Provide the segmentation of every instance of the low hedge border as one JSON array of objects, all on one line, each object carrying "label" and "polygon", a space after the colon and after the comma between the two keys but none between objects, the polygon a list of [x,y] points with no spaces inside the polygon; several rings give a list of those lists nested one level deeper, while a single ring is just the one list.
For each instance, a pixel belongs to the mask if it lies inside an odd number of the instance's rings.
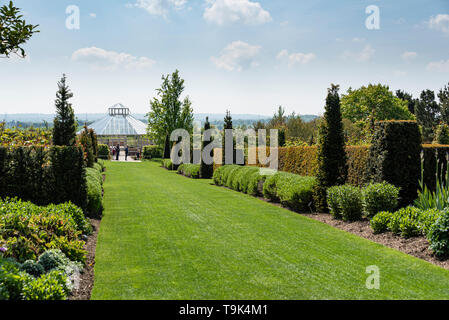
[{"label": "low hedge border", "polygon": [[182,164],[178,167],[177,172],[177,173],[181,174],[187,177],[194,179],[199,179],[200,177],[200,165],[190,164]]}]

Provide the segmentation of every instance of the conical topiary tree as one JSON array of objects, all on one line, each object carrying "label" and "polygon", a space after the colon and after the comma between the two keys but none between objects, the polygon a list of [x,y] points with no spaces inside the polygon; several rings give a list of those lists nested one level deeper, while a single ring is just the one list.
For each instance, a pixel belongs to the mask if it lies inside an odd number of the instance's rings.
[{"label": "conical topiary tree", "polygon": [[[201,157],[200,172],[200,178],[204,179],[208,179],[212,178],[213,174],[213,163],[209,164],[205,164],[203,157]],[[204,128],[205,132],[206,131],[212,128],[211,127],[207,116],[206,118],[206,122]],[[212,141],[208,142],[207,143],[203,141],[202,144],[202,151],[208,144],[212,143]]]},{"label": "conical topiary tree", "polygon": [[316,209],[322,212],[327,212],[327,189],[336,185],[341,185],[345,183],[347,175],[347,156],[345,150],[345,143],[341,111],[340,107],[339,86],[332,84],[328,91],[328,95],[326,101],[325,112],[320,126],[318,140],[318,162],[317,185],[314,191],[314,198]]},{"label": "conical topiary tree", "polygon": [[70,90],[66,83],[66,75],[64,74],[62,78],[58,83],[58,90],[56,94],[55,107],[56,105],[56,115],[54,119],[53,138],[53,144],[59,146],[71,146],[75,144],[76,140],[76,131],[77,127],[74,112],[71,103],[69,103],[69,99],[73,97],[73,94]]}]

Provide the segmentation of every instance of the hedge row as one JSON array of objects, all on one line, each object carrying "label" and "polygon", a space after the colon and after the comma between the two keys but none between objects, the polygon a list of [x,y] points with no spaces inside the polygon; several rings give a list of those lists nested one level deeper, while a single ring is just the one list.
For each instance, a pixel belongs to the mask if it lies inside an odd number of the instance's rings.
[{"label": "hedge row", "polygon": [[[279,171],[292,173],[303,176],[316,176],[317,172],[317,146],[300,146],[298,147],[284,147],[278,148],[279,166]],[[346,150],[348,157],[348,174],[347,183],[357,186],[362,186],[364,183],[366,165],[369,153],[369,146],[347,146]],[[267,153],[269,156],[269,148],[267,148]]]},{"label": "hedge row", "polygon": [[[279,148],[279,171],[288,172],[304,176],[315,176],[317,168],[317,148],[314,146],[303,146],[299,147],[287,147]],[[363,187],[369,180],[367,173],[367,165],[370,153],[370,146],[366,145],[364,146],[347,146],[346,150],[348,157],[348,175],[346,183],[356,186]],[[431,189],[435,188],[436,154],[438,156],[439,170],[442,170],[444,177],[446,172],[447,162],[446,158],[449,153],[449,145],[426,144],[422,146],[424,165],[424,176],[426,185]],[[417,163],[416,158],[419,159],[415,153],[414,168],[414,174],[416,177],[416,169]],[[413,181],[407,182],[414,187],[418,180]],[[385,170],[391,170],[391,167],[385,167]],[[403,162],[398,159],[398,164]],[[401,176],[401,180],[404,180],[404,176]]]},{"label": "hedge row", "polygon": [[163,154],[162,150],[159,146],[155,146],[149,145],[151,146],[144,146],[143,149],[143,159],[152,160],[150,159],[162,158]]},{"label": "hedge row", "polygon": [[316,184],[316,180],[315,177],[305,176],[284,172],[278,172],[267,178],[263,186],[263,194],[265,198],[274,201],[279,201],[284,206],[298,212],[304,212],[313,211],[313,189]]},{"label": "hedge row", "polygon": [[306,177],[284,172],[275,172],[270,170],[247,166],[230,165],[226,165],[216,169],[213,178],[215,184],[219,186],[223,186],[255,196],[263,196],[270,201],[281,202],[282,205],[299,212],[305,212],[310,211],[313,206],[313,187],[316,183],[315,177]]},{"label": "hedge row", "polygon": [[199,179],[200,177],[200,165],[192,164],[181,164],[178,168],[177,172],[187,177],[195,179]]},{"label": "hedge row", "polygon": [[101,217],[104,207],[103,206],[103,187],[102,189],[103,182],[103,178],[102,173],[103,169],[100,164],[96,164],[93,168],[86,168],[87,193],[88,200],[87,205],[87,214],[91,217]]},{"label": "hedge row", "polygon": [[80,147],[63,147],[55,146],[48,149],[41,147],[18,147],[12,148],[0,147],[0,198],[11,197],[17,197],[23,200],[32,202],[38,205],[47,205],[51,203],[62,203],[70,201],[84,210],[87,208],[87,192],[84,163],[83,149]]},{"label": "hedge row", "polygon": [[220,186],[224,186],[232,189],[236,191],[243,192],[255,196],[259,196],[263,194],[263,183],[268,176],[269,172],[264,172],[260,169],[256,167],[245,167],[234,165],[226,165],[218,168],[214,171],[213,180],[216,185]]}]

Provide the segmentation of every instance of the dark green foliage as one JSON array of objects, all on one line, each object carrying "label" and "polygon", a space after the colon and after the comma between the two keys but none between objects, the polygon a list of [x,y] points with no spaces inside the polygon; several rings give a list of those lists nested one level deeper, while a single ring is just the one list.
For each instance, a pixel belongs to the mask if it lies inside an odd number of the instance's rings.
[{"label": "dark green foliage", "polygon": [[108,146],[108,145],[103,144],[99,144],[98,147],[98,157],[99,159],[110,160],[111,156],[110,154],[110,150]]},{"label": "dark green foliage", "polygon": [[415,105],[415,113],[418,124],[422,127],[423,141],[426,142],[430,142],[434,139],[435,128],[438,123],[440,115],[440,108],[438,104],[435,100],[435,93],[430,90],[423,90],[420,96],[420,99],[416,100]]},{"label": "dark green foliage", "polygon": [[[201,155],[200,175],[201,179],[208,179],[212,178],[213,174],[213,163],[208,164],[204,163],[204,159]],[[207,116],[204,129],[205,131],[210,129],[211,127]],[[202,151],[206,147],[211,143],[214,141],[207,142],[203,141],[202,144]],[[211,153],[213,152],[212,150]]]},{"label": "dark green foliage", "polygon": [[226,113],[226,115],[224,119],[224,129],[233,129],[233,125],[232,118],[231,114],[229,110],[227,110]]},{"label": "dark green foliage", "polygon": [[410,112],[410,113],[414,114],[415,110],[415,98],[414,100],[412,94],[410,94],[406,92],[401,90],[397,90],[396,93],[396,97],[404,101],[407,101],[408,105],[408,109]]},{"label": "dark green foliage", "polygon": [[85,183],[83,153],[81,148],[77,147],[51,147],[48,151],[42,147],[16,147],[8,149],[0,148],[0,169],[1,173],[0,180],[0,197],[15,197],[41,205],[46,205],[52,203],[61,203],[69,201],[84,209],[86,204],[87,198]]},{"label": "dark green foliage", "polygon": [[49,154],[50,160],[50,168],[53,179],[52,180],[53,203],[62,203],[70,201],[79,207],[85,210],[87,206],[87,190],[84,163],[83,150],[79,147],[52,147]]},{"label": "dark green foliage", "polygon": [[431,227],[427,237],[430,243],[430,248],[434,253],[437,257],[444,258],[449,256],[449,211],[445,210]]},{"label": "dark green foliage", "polygon": [[166,135],[165,141],[164,144],[164,153],[163,158],[166,159],[170,159],[171,157],[171,144],[169,135]]},{"label": "dark green foliage", "polygon": [[0,58],[2,58],[1,56],[9,57],[13,53],[18,55],[23,58],[26,56],[25,51],[22,46],[32,37],[32,35],[39,32],[37,29],[38,25],[27,24],[20,13],[20,9],[14,6],[11,0],[8,5],[5,5],[0,8]]},{"label": "dark green foliage", "polygon": [[280,130],[279,128],[278,137],[278,146],[280,147],[284,147],[286,143],[286,133],[285,129],[281,128]]},{"label": "dark green foliage", "polygon": [[161,158],[163,157],[162,150],[159,146],[151,145],[147,146],[144,146],[143,149],[143,158],[148,160]]},{"label": "dark green foliage", "polygon": [[83,149],[86,166],[92,168],[95,161],[96,157],[94,153],[94,148],[93,143],[92,136],[94,136],[96,142],[96,136],[95,134],[90,132],[86,125],[85,127],[84,125],[84,129],[81,133],[79,137],[79,141]]},{"label": "dark green foliage", "polygon": [[364,211],[367,217],[371,217],[375,216],[378,212],[385,211],[391,212],[395,210],[397,206],[398,202],[399,192],[400,190],[394,186],[385,182],[380,183],[372,183],[368,185],[362,190],[363,194],[363,205]]},{"label": "dark green foliage", "polygon": [[436,186],[436,181],[437,163],[438,165],[438,170],[440,178],[443,179],[443,183],[445,183],[445,179],[447,166],[447,161],[446,157],[449,152],[449,146],[437,145],[423,145],[422,149],[424,176],[424,183],[429,190],[434,191]]},{"label": "dark green foliage", "polygon": [[92,147],[92,151],[95,163],[98,159],[98,148],[99,150],[97,136],[94,130],[93,129],[89,129],[88,132],[90,136]]},{"label": "dark green foliage", "polygon": [[56,95],[55,106],[56,104],[56,115],[54,119],[53,135],[53,145],[58,146],[71,146],[75,144],[76,138],[76,131],[77,127],[75,119],[75,115],[71,104],[68,100],[74,96],[66,84],[66,75],[64,74],[62,78],[58,84],[58,91]]},{"label": "dark green foliage", "polygon": [[90,217],[101,217],[104,207],[103,208],[102,187],[103,179],[100,171],[94,168],[86,168],[87,195],[88,199],[87,206],[87,215]]},{"label": "dark green foliage", "polygon": [[361,219],[362,215],[363,207],[362,194],[361,190],[357,187],[350,185],[343,185],[341,186],[336,186],[332,187],[327,190],[327,196],[329,200],[328,206],[334,218],[338,219],[342,219],[345,221],[356,221]]},{"label": "dark green foliage", "polygon": [[370,148],[367,166],[367,173],[365,179],[368,182],[379,182],[385,181],[400,188],[400,193],[399,206],[406,206],[414,201],[417,197],[417,193],[420,174],[420,167],[421,137],[417,123],[414,121],[381,121],[376,123],[376,129],[373,137],[373,141]]},{"label": "dark green foliage", "polygon": [[345,150],[345,142],[341,112],[340,107],[340,100],[338,92],[339,86],[332,85],[328,92],[326,103],[324,116],[319,130],[318,147],[318,163],[317,184],[314,191],[314,195],[315,205],[318,210],[324,212],[327,210],[326,193],[327,188],[337,185],[341,185],[345,183],[348,169],[347,162],[347,156]]},{"label": "dark green foliage", "polygon": [[443,88],[439,91],[438,96],[440,103],[439,103],[441,114],[441,121],[444,123],[449,125],[449,85]]},{"label": "dark green foliage", "polygon": [[34,277],[38,277],[45,273],[44,267],[39,262],[32,260],[27,260],[21,265],[21,269]]}]

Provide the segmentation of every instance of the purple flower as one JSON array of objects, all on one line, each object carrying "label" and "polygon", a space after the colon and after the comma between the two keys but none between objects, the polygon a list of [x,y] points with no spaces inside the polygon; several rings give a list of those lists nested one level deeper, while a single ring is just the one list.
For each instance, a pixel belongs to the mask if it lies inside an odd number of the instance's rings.
[{"label": "purple flower", "polygon": [[7,250],[8,249],[4,247],[0,247],[0,251],[1,253],[5,253]]}]

